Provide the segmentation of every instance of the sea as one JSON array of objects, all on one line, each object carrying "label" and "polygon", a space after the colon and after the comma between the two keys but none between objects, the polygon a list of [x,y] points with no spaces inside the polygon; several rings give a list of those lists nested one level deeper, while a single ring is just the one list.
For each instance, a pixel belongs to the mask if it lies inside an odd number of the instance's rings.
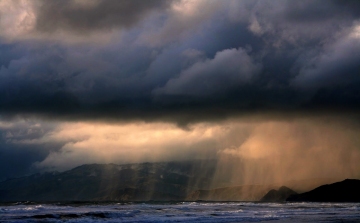
[{"label": "sea", "polygon": [[169,223],[174,222],[204,223],[223,222],[235,223],[240,222],[333,222],[360,223],[360,203],[264,203],[242,202],[178,202],[116,203],[41,203],[22,202],[24,203],[0,204],[0,222],[15,222],[20,223],[37,222],[87,222],[91,223],[96,222],[124,222],[128,223],[163,222]]}]

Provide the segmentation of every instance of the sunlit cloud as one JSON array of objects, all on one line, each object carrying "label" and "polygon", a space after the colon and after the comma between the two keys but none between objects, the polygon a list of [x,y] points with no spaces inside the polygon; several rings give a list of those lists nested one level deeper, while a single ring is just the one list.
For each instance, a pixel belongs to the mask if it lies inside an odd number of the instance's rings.
[{"label": "sunlit cloud", "polygon": [[75,166],[87,163],[126,163],[173,160],[181,160],[191,158],[214,158],[215,151],[219,146],[219,137],[225,134],[223,126],[204,124],[192,126],[191,130],[187,130],[181,129],[172,124],[156,123],[133,123],[116,125],[95,123],[68,123],[59,125],[57,129],[46,135],[40,140],[55,141],[64,141],[68,142],[62,147],[60,151],[50,153],[46,159],[38,164],[38,167],[53,167],[59,169],[67,169],[71,166]]},{"label": "sunlit cloud", "polygon": [[357,133],[340,124],[328,124],[313,120],[298,120],[290,122],[267,122],[256,125],[251,134],[244,143],[237,147],[227,148],[221,151],[224,156],[228,155],[240,158],[251,167],[248,171],[254,171],[258,168],[266,167],[266,171],[258,176],[252,175],[247,172],[245,177],[247,181],[258,181],[256,182],[269,181],[280,182],[284,180],[313,178],[318,177],[333,177],[337,178],[358,176],[360,166],[357,161],[360,159],[360,152],[359,148],[360,142],[357,138]]},{"label": "sunlit cloud", "polygon": [[25,0],[16,0],[14,1],[0,1],[0,13],[1,17],[0,24],[1,30],[0,34],[8,39],[15,39],[21,36],[27,36],[31,34],[35,27],[36,23],[36,18],[34,6],[34,2],[29,1]]},{"label": "sunlit cloud", "polygon": [[[227,121],[210,123],[201,123],[190,125],[187,130],[170,123],[151,123],[137,122],[123,123],[75,122],[57,123],[54,128],[46,130],[41,122],[34,122],[20,125],[23,131],[7,131],[9,139],[8,143],[20,145],[36,145],[40,147],[49,144],[63,145],[58,149],[49,152],[47,156],[33,165],[40,170],[66,170],[83,164],[94,163],[114,163],[118,164],[148,162],[158,162],[182,160],[207,159],[215,159],[219,161],[218,166],[219,170],[227,168],[227,174],[238,184],[283,182],[289,180],[328,177],[326,178],[358,177],[360,166],[358,162],[360,155],[358,135],[360,131],[357,127],[352,127],[347,123],[341,123],[341,119],[335,118],[329,122],[324,118],[301,118],[290,121],[277,121],[233,119]],[[218,177],[223,177],[223,173],[214,176],[215,182]],[[3,125],[2,129],[11,128],[11,126]]]},{"label": "sunlit cloud", "polygon": [[359,39],[360,39],[360,25],[356,24],[358,25],[355,25],[351,32],[349,36],[352,38]]}]

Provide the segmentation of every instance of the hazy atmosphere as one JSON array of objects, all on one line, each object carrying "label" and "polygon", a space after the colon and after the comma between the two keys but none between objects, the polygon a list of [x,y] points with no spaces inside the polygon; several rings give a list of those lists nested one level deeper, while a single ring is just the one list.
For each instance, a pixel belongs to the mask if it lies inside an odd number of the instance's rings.
[{"label": "hazy atmosphere", "polygon": [[199,160],[218,160],[214,181],[226,172],[236,184],[267,183],[324,177],[342,179],[360,177],[360,0],[305,0],[301,1],[283,0],[116,0],[0,0],[0,181],[44,171],[65,171],[83,164],[130,163]]}]

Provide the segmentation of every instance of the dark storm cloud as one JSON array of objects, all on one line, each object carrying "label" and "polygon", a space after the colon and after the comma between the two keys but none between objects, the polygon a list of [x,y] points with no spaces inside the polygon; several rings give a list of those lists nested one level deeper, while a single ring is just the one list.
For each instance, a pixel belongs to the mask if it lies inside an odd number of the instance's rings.
[{"label": "dark storm cloud", "polygon": [[233,88],[239,88],[243,85],[250,82],[261,69],[258,65],[254,64],[252,60],[244,50],[240,49],[229,49],[217,53],[213,60],[208,60],[196,63],[186,70],[183,71],[178,78],[170,80],[163,88],[154,90],[155,94],[182,95],[205,96],[217,94],[221,94],[224,90]]},{"label": "dark storm cloud", "polygon": [[339,18],[344,16],[349,18],[360,15],[359,11],[360,5],[358,1],[354,0],[345,0],[347,1],[335,0],[326,2],[319,0],[307,0],[299,2],[292,2],[288,1],[286,5],[286,10],[285,12],[286,18],[292,21],[301,22],[299,23],[312,21],[317,22],[322,20],[333,19],[335,17]]},{"label": "dark storm cloud", "polygon": [[325,46],[323,50],[314,57],[309,57],[304,63],[298,75],[294,80],[295,84],[301,85],[307,89],[346,84],[353,83],[359,80],[359,71],[360,67],[358,62],[360,59],[360,40],[354,35],[359,35],[355,29],[354,33],[350,33],[349,37],[338,40],[329,46]]},{"label": "dark storm cloud", "polygon": [[[197,17],[200,8],[173,13],[170,1],[38,1],[35,5],[36,24],[34,32],[49,32],[64,31],[78,34],[99,31],[104,35],[112,29],[128,28],[119,39],[105,44],[75,44],[41,39],[21,41],[0,45],[3,53],[0,57],[0,111],[6,115],[30,114],[54,118],[71,119],[163,120],[185,124],[189,122],[218,119],[255,112],[282,112],[293,111],[297,113],[323,110],[330,112],[343,110],[357,112],[360,107],[359,92],[360,80],[358,63],[360,56],[359,4],[355,1],[306,1],[296,2],[280,1],[247,1],[197,2],[199,7],[209,4]],[[159,17],[145,17],[152,10],[159,10]],[[155,45],[151,39],[159,37]],[[177,1],[179,7],[185,2]]]},{"label": "dark storm cloud", "polygon": [[121,0],[117,1],[107,0],[82,1],[66,0],[57,0],[53,1],[39,0],[36,5],[36,31],[50,33],[63,30],[83,34],[94,31],[107,30],[131,27],[142,19],[150,12],[154,10],[160,10],[164,9],[174,1],[154,0],[149,0],[145,1],[141,0]]},{"label": "dark storm cloud", "polygon": [[61,148],[61,146],[65,143],[43,142],[38,141],[38,139],[43,137],[48,133],[54,129],[55,125],[26,120],[12,120],[12,122],[3,122],[5,117],[0,118],[0,181],[4,180],[7,178],[17,177],[33,173],[38,171],[36,167],[33,166],[34,162],[39,162],[48,156],[51,151],[55,151]]}]

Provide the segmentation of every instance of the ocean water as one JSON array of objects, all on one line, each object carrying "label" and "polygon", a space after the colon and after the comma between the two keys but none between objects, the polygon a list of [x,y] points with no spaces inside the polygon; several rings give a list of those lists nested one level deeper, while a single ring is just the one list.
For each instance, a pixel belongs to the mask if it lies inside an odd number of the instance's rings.
[{"label": "ocean water", "polygon": [[194,222],[198,223],[229,222],[318,222],[360,222],[360,203],[262,203],[240,202],[181,202],[177,203],[108,203],[94,204],[90,203],[74,204],[47,204],[25,203],[4,204],[0,205],[0,222],[92,222],[124,222],[128,223],[149,222]]}]

